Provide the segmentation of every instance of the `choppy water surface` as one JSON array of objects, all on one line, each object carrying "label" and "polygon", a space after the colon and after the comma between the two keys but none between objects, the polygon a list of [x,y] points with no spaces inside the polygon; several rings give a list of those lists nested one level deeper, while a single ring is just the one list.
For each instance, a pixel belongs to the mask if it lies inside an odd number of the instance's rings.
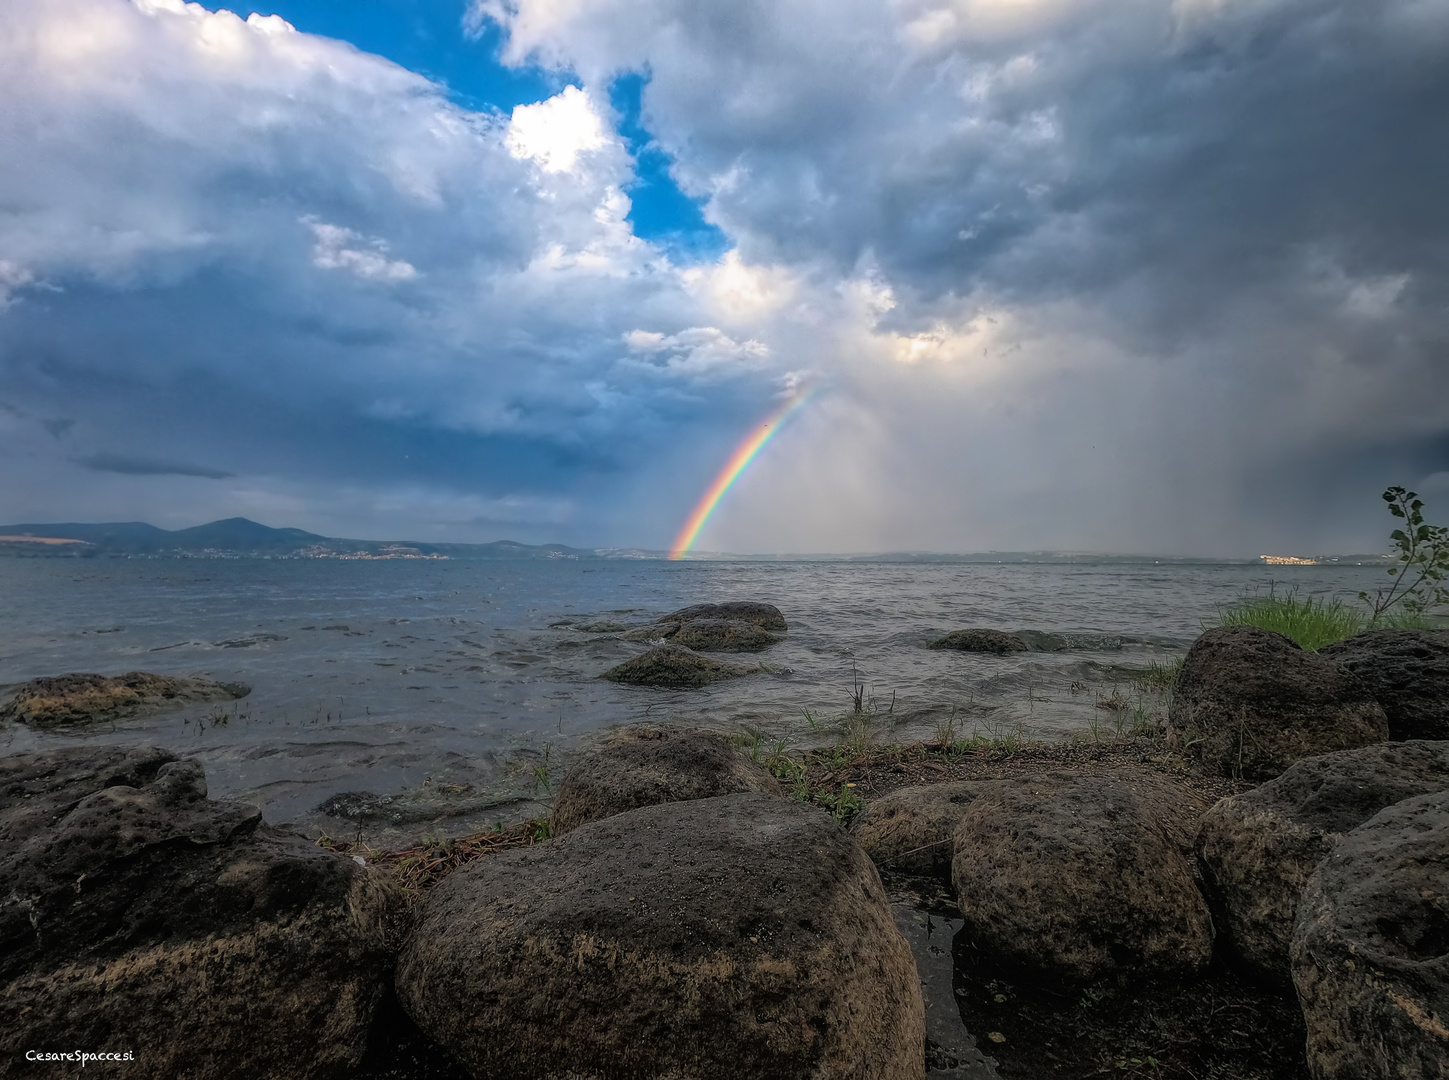
[{"label": "choppy water surface", "polygon": [[[390,795],[398,828],[371,823],[380,840],[422,830],[454,833],[532,814],[572,757],[608,726],[637,719],[684,720],[734,731],[746,726],[803,746],[832,740],[832,725],[850,710],[854,669],[879,738],[897,742],[933,737],[937,723],[954,716],[961,734],[1019,731],[1037,738],[1062,738],[1101,720],[1100,697],[1131,694],[1129,671],[1179,656],[1219,606],[1269,583],[1349,597],[1382,580],[1381,568],[1110,565],[774,563],[578,560],[492,562],[4,559],[0,563],[0,684],[77,670],[114,674],[138,669],[248,683],[254,692],[232,707],[199,706],[82,735],[0,727],[0,754],[91,741],[158,744],[203,759],[213,795],[242,795],[261,804],[268,819],[336,832],[354,827],[316,813],[324,798],[345,790]],[[618,686],[596,676],[647,646],[573,628],[599,619],[640,623],[689,603],[757,599],[778,605],[791,625],[786,640],[760,654],[724,657],[767,669],[697,691],[673,692]],[[1067,650],[1000,657],[931,651],[925,645],[948,630],[974,626],[1070,634]]]}]

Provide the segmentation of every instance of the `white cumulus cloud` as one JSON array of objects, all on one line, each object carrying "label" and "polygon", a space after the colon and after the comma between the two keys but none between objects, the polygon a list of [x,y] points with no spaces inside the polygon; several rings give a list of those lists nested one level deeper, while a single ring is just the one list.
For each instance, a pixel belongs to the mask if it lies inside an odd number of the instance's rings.
[{"label": "white cumulus cloud", "polygon": [[587,94],[574,86],[569,86],[556,96],[535,104],[517,106],[513,109],[507,137],[508,150],[517,158],[534,160],[545,172],[573,172],[582,153],[602,148],[607,142],[602,123]]}]

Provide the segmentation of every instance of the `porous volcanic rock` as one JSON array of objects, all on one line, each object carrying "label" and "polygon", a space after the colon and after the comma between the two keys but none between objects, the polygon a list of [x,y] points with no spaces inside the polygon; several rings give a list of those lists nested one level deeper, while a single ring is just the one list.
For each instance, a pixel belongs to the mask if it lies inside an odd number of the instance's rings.
[{"label": "porous volcanic rock", "polygon": [[644,806],[706,798],[741,792],[760,792],[783,796],[778,780],[735,749],[723,735],[711,731],[670,726],[641,724],[623,728],[573,766],[559,787],[554,802],[552,826],[555,836],[584,824]]},{"label": "porous volcanic rock", "polygon": [[1449,739],[1449,630],[1376,629],[1367,631],[1319,650],[1319,655],[1333,660],[1360,678],[1386,712],[1391,739]]},{"label": "porous volcanic rock", "polygon": [[1258,973],[1285,982],[1290,978],[1289,951],[1297,905],[1311,873],[1343,836],[1380,811],[1408,798],[1449,788],[1449,742],[1412,741],[1382,744],[1303,759],[1273,780],[1247,792],[1220,800],[1202,818],[1197,847],[1211,896],[1216,903],[1220,927],[1236,957]]},{"label": "porous volcanic rock", "polygon": [[759,651],[779,641],[779,637],[754,623],[733,619],[696,619],[682,624],[669,638],[671,643],[698,651],[713,651],[736,652]]},{"label": "porous volcanic rock", "polygon": [[1302,648],[1283,635],[1251,626],[1220,626],[1204,632],[1190,648],[1178,676],[1169,713],[1168,742],[1215,773],[1257,780],[1272,779],[1300,758],[1383,742],[1388,738],[1388,719],[1363,682],[1340,666]]},{"label": "porous volcanic rock", "polygon": [[1028,651],[1030,647],[1024,639],[1013,633],[988,628],[975,628],[953,631],[931,643],[929,647],[933,649],[988,653],[1004,655],[1014,652]]},{"label": "porous volcanic rock", "polygon": [[138,671],[116,676],[78,673],[38,678],[20,685],[0,710],[0,720],[13,720],[39,728],[91,724],[158,713],[193,703],[232,700],[246,696],[251,688],[235,683],[218,683],[209,679],[173,677]]},{"label": "porous volcanic rock", "polygon": [[663,644],[618,665],[603,673],[600,677],[607,680],[633,685],[672,688],[698,688],[715,682],[748,674],[750,670],[706,657],[678,645]]},{"label": "porous volcanic rock", "polygon": [[1187,979],[1201,972],[1211,959],[1213,936],[1210,914],[1193,876],[1189,847],[1204,805],[1198,796],[1165,780],[1125,771],[1096,775],[1055,773],[994,785],[980,792],[965,810],[955,835],[952,879],[969,938],[981,953],[1032,978],[1089,982],[1117,975],[1151,979]]},{"label": "porous volcanic rock", "polygon": [[974,799],[984,790],[992,786],[993,781],[961,781],[937,783],[901,788],[869,802],[866,810],[852,825],[851,834],[880,869],[939,878],[950,883],[954,837],[963,815]]},{"label": "porous volcanic rock", "polygon": [[769,631],[785,632],[788,628],[785,618],[776,606],[765,603],[749,601],[732,601],[716,604],[700,604],[684,608],[665,616],[658,621],[662,623],[677,623],[681,624],[700,619],[717,619],[747,622]]},{"label": "porous volcanic rock", "polygon": [[1359,1080],[1371,1077],[1435,1078],[1449,1076],[1449,791],[1410,798],[1382,811],[1345,836],[1310,879],[1299,906],[1291,950],[1293,978],[1307,1027],[1307,1058],[1312,1075],[1319,1080]]},{"label": "porous volcanic rock", "polygon": [[196,1078],[346,1077],[357,1066],[389,966],[384,927],[397,908],[399,893],[381,873],[260,823],[260,811],[236,801],[208,801],[201,767],[157,748],[88,747],[0,758],[0,963],[0,1060],[16,1063],[27,1049],[130,1050],[145,1075]]},{"label": "porous volcanic rock", "polygon": [[400,1001],[422,1030],[482,1078],[576,1075],[651,1078],[867,1078],[919,1080],[924,1070],[924,1011],[916,965],[896,925],[875,866],[826,813],[812,807],[755,792],[639,809],[587,824],[547,843],[508,852],[457,870],[429,895],[399,960],[397,983]]}]

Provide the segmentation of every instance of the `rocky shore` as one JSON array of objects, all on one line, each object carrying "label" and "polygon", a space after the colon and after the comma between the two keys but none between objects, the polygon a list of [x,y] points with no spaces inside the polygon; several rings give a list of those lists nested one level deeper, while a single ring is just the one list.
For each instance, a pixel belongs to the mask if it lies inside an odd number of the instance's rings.
[{"label": "rocky shore", "polygon": [[[96,1072],[185,1077],[621,1077],[1003,1077],[1382,1078],[1449,1076],[1449,665],[1449,634],[1374,630],[1317,655],[1265,631],[1235,626],[1205,632],[1184,659],[1161,735],[1050,745],[954,741],[760,756],[719,733],[669,723],[623,727],[575,765],[554,793],[551,816],[502,831],[396,853],[287,834],[238,801],[208,799],[201,767],[160,748],[84,747],[0,758],[0,1077],[73,1075],[25,1053],[50,1048],[131,1052],[135,1064],[93,1063]],[[734,652],[788,628],[769,605],[688,608],[650,626],[644,643],[698,657],[678,636]],[[940,648],[1017,648],[975,630]]]}]

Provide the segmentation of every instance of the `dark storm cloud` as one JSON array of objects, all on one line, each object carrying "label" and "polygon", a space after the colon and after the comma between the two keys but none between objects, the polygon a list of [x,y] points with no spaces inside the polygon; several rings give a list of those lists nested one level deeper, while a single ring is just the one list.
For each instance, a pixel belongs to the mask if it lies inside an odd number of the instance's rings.
[{"label": "dark storm cloud", "polygon": [[193,477],[217,480],[233,478],[236,474],[230,472],[183,464],[131,457],[113,454],[101,453],[78,458],[77,462],[90,470],[137,476],[174,476]]},{"label": "dark storm cloud", "polygon": [[[1214,501],[1233,524],[1215,526],[1210,547],[1263,526],[1262,489],[1296,505],[1304,490],[1361,496],[1424,458],[1410,449],[1449,433],[1448,249],[1449,144],[1441,136],[1449,105],[1449,8],[1416,0],[1127,0],[908,0],[898,3],[700,5],[674,0],[570,6],[482,1],[477,6],[512,31],[512,56],[571,66],[600,84],[625,69],[649,70],[643,113],[689,192],[710,196],[709,211],[749,257],[870,275],[891,293],[876,329],[949,341],[972,316],[1012,314],[1056,336],[1056,353],[1109,351],[1121,362],[1093,378],[1121,453],[1217,461],[1214,482],[1186,495],[1193,467],[1144,478],[1165,510],[1194,498]],[[1003,444],[1029,440],[1064,462],[1096,439],[1094,419],[1052,402],[1065,369],[1034,379],[1023,355],[1013,405],[1056,414],[1053,424],[997,428]],[[1133,524],[1156,530],[1123,490],[1119,462],[1080,480]],[[1071,506],[1071,491],[1046,487],[1047,510]],[[1174,545],[1210,535],[1194,527],[1170,536]]]},{"label": "dark storm cloud", "polygon": [[[464,109],[425,78],[340,43],[170,0],[16,0],[0,51],[0,373],[0,494],[31,520],[245,513],[334,535],[465,535],[468,523],[512,522],[520,538],[663,545],[736,443],[795,385],[816,387],[810,406],[758,459],[713,520],[706,546],[743,549],[1066,547],[1250,552],[1271,544],[1360,547],[1379,532],[1377,486],[1441,474],[1449,421],[1445,189],[1449,191],[1449,8],[1420,0],[751,0],[730,4],[669,0],[479,0],[473,25],[494,21],[514,63],[535,62],[558,95],[513,115]],[[667,170],[734,250],[687,267],[631,230],[629,213],[646,131],[650,169]],[[98,471],[83,462],[180,467]]]}]

